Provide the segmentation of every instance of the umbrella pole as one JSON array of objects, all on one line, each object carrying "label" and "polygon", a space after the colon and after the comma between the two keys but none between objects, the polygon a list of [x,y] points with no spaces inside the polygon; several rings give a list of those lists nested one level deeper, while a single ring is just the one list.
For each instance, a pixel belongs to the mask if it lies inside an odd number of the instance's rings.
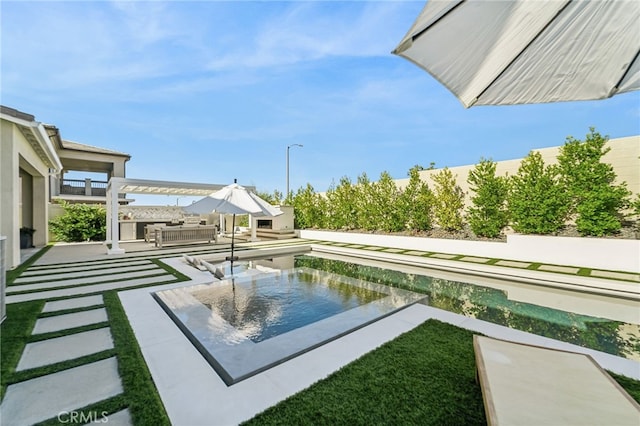
[{"label": "umbrella pole", "polygon": [[233,276],[233,272],[234,252],[234,246],[235,226],[235,214],[233,214],[232,225],[232,233],[231,252],[231,257],[230,261],[231,263],[231,273]]}]

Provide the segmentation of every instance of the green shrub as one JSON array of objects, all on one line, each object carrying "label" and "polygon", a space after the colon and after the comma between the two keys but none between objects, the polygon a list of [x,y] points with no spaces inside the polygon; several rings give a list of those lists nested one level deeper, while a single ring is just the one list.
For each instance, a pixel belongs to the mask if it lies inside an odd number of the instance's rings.
[{"label": "green shrub", "polygon": [[630,202],[630,206],[631,210],[630,217],[631,220],[635,220],[635,229],[637,233],[640,233],[640,193],[638,193],[635,198]]},{"label": "green shrub", "polygon": [[469,172],[467,180],[474,194],[471,198],[472,204],[468,209],[467,217],[470,227],[476,235],[493,238],[499,236],[502,230],[508,223],[508,212],[506,206],[506,202],[508,191],[507,178],[496,176],[496,163],[490,160],[481,159],[480,163],[476,164],[475,168]]},{"label": "green shrub", "polygon": [[379,180],[372,185],[373,191],[373,205],[376,209],[375,215],[368,220],[374,220],[376,229],[387,232],[394,232],[403,230],[404,226],[404,222],[399,211],[398,206],[401,193],[393,179],[387,171],[381,173]]},{"label": "green shrub", "polygon": [[558,162],[562,180],[570,197],[570,214],[577,214],[576,223],[578,231],[583,235],[603,236],[618,232],[621,227],[622,209],[626,207],[629,193],[624,182],[618,185],[614,184],[616,175],[612,165],[600,162],[602,158],[611,148],[606,146],[609,137],[600,135],[594,128],[590,128],[584,142],[569,136],[564,146],[559,149]]},{"label": "green shrub", "polygon": [[375,192],[374,183],[370,181],[366,173],[363,172],[357,179],[356,191],[354,194],[354,205],[356,212],[356,221],[361,229],[372,231],[376,230],[378,225],[377,220],[374,220],[377,214],[377,207],[374,200],[374,194]]},{"label": "green shrub", "polygon": [[317,228],[324,226],[325,208],[326,208],[324,199],[314,191],[313,185],[307,184],[306,188],[300,188],[293,198],[292,203],[294,210],[294,227],[298,229]]},{"label": "green shrub", "polygon": [[71,242],[90,241],[103,241],[106,237],[106,211],[104,207],[98,205],[76,204],[71,204],[63,202],[62,206],[65,213],[49,222],[50,230],[59,241]]},{"label": "green shrub", "polygon": [[400,197],[398,207],[401,213],[401,217],[407,229],[418,231],[424,231],[432,229],[434,196],[428,185],[425,181],[421,180],[419,172],[422,168],[419,166],[415,166],[409,170],[409,182]]},{"label": "green shrub", "polygon": [[327,201],[327,212],[326,223],[328,228],[346,230],[354,229],[358,227],[358,217],[356,208],[357,190],[349,178],[345,176],[340,179],[340,183],[336,186],[332,185],[326,193]]},{"label": "green shrub", "polygon": [[552,233],[564,226],[568,210],[569,197],[559,181],[557,167],[551,166],[545,167],[544,162],[540,153],[531,151],[522,161],[517,173],[509,179],[509,186],[508,205],[512,226],[516,232],[528,234],[547,234]]},{"label": "green shrub", "polygon": [[438,173],[431,177],[435,183],[434,196],[434,215],[439,226],[444,229],[451,231],[461,230],[463,226],[463,219],[462,215],[464,204],[464,193],[461,188],[457,185],[455,177],[449,169],[445,167]]},{"label": "green shrub", "polygon": [[620,206],[621,192],[614,189],[608,190],[605,188],[593,188],[595,189],[585,196],[577,206],[576,211],[578,216],[576,220],[577,229],[582,235],[597,236],[603,236],[612,234],[618,232],[621,228],[621,221],[618,212]]}]

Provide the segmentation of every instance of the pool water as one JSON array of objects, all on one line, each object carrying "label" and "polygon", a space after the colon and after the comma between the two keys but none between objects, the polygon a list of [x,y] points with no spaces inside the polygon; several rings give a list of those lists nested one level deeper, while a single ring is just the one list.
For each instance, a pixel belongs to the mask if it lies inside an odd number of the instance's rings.
[{"label": "pool water", "polygon": [[[437,308],[474,318],[631,359],[640,361],[640,310],[637,302],[616,298],[517,283],[502,282],[477,284],[478,278],[467,275],[447,279],[426,275],[434,271],[404,272],[396,265],[385,264],[378,266],[359,264],[359,260],[353,259],[348,262],[340,259],[304,255],[295,257],[295,266],[303,266],[422,293],[428,295],[427,304]],[[377,265],[382,262],[369,262]]]},{"label": "pool water", "polygon": [[315,274],[305,270],[292,270],[281,273],[270,274],[268,279],[262,279],[259,284],[255,281],[242,281],[232,285],[212,286],[191,292],[194,298],[206,306],[236,329],[242,331],[244,335],[256,343],[341,313],[388,296],[366,288],[358,287],[336,280],[320,284]]},{"label": "pool water", "polygon": [[[369,324],[424,299],[425,295],[305,267],[280,270],[240,262],[234,268],[233,277],[207,284],[192,285],[153,292],[154,298],[215,370],[227,385],[231,385]],[[226,268],[225,277],[231,272]]]}]

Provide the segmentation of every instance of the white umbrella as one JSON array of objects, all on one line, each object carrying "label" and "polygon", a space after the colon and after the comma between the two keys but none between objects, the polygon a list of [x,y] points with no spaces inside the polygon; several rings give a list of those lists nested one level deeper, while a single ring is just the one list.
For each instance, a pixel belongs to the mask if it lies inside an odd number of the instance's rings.
[{"label": "white umbrella", "polygon": [[214,211],[220,213],[233,214],[232,231],[231,257],[226,259],[231,261],[231,266],[233,269],[233,261],[237,260],[234,255],[235,214],[250,214],[257,217],[267,216],[272,217],[284,214],[281,210],[273,206],[255,194],[249,191],[234,180],[234,183],[223,188],[196,202],[189,206],[184,207],[183,210],[189,213],[201,214],[210,213]]},{"label": "white umbrella", "polygon": [[466,108],[476,105],[522,104],[602,99],[621,93],[640,89],[640,0],[551,0],[545,1],[523,0],[495,1],[469,0],[430,0],[393,53],[409,60],[428,72],[457,96]]}]

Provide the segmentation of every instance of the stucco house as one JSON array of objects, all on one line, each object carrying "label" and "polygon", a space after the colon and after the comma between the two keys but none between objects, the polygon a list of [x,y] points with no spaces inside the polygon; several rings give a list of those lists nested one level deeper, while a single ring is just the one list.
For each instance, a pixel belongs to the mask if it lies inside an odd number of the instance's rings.
[{"label": "stucco house", "polygon": [[[6,237],[4,255],[7,268],[12,269],[20,264],[20,228],[33,229],[32,242],[34,246],[43,246],[49,242],[48,221],[59,213],[59,207],[56,203],[61,201],[106,204],[106,184],[111,177],[126,177],[125,164],[131,157],[127,154],[64,140],[57,127],[37,121],[33,115],[0,105],[1,139],[0,160],[0,235]],[[66,179],[64,174],[70,171],[87,172],[104,174],[104,180],[78,179]],[[120,202],[124,204],[130,201],[124,195]]]}]

